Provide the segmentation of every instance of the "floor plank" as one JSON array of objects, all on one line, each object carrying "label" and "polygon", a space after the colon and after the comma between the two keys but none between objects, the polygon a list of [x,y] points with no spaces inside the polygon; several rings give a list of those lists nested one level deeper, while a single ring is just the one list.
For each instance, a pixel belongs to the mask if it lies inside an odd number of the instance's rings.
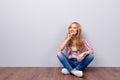
[{"label": "floor plank", "polygon": [[81,78],[75,77],[77,76],[69,75],[64,75],[61,73],[61,69],[63,68],[57,67],[0,67],[0,80],[120,80],[120,67],[89,67],[84,70],[84,76]]}]

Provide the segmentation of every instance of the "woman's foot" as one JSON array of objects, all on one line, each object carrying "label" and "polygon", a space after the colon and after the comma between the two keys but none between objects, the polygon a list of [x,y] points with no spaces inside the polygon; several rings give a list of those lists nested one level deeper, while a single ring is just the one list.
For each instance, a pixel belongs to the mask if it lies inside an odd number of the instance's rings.
[{"label": "woman's foot", "polygon": [[79,77],[83,77],[83,71],[75,70],[74,69],[71,73],[76,76]]},{"label": "woman's foot", "polygon": [[70,74],[70,72],[65,68],[64,67],[61,71],[61,73],[66,74]]}]

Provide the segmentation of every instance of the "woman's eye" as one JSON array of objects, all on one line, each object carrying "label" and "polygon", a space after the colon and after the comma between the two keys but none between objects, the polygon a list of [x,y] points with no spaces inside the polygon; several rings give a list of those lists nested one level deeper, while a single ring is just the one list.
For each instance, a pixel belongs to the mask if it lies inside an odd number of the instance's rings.
[{"label": "woman's eye", "polygon": [[76,29],[76,27],[72,28],[75,29]]}]

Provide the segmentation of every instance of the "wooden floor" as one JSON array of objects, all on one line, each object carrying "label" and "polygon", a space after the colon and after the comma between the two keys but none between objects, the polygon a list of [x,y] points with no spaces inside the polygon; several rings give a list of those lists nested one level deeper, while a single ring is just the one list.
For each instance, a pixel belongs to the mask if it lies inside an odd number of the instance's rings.
[{"label": "wooden floor", "polygon": [[120,80],[120,67],[113,67],[115,68],[111,67],[90,67],[85,69],[84,72],[84,76],[81,78],[76,77],[72,75],[65,75],[61,74],[61,68],[50,68],[34,67],[0,67],[0,80]]}]

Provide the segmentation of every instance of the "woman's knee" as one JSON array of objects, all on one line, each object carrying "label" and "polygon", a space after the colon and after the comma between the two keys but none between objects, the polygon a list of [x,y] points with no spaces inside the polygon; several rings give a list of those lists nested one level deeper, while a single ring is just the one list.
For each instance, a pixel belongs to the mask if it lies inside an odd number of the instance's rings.
[{"label": "woman's knee", "polygon": [[87,57],[89,60],[93,60],[94,59],[94,55],[92,54],[88,54]]},{"label": "woman's knee", "polygon": [[62,52],[58,52],[57,55],[57,57],[61,57],[61,59],[64,55],[64,53]]},{"label": "woman's knee", "polygon": [[57,55],[61,54],[62,51],[58,51],[57,54]]}]

